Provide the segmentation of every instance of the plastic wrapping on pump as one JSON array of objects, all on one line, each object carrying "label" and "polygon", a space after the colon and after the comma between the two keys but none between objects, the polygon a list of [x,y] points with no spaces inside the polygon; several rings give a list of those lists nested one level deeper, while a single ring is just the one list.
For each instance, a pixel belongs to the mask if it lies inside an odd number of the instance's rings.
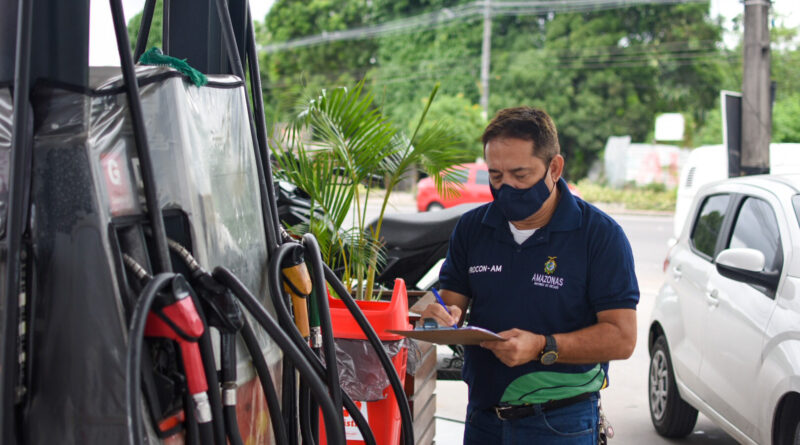
[{"label": "plastic wrapping on pump", "polygon": [[[127,102],[118,69],[93,69],[91,89],[44,83],[37,84],[33,94],[35,128],[32,204],[32,235],[37,274],[36,310],[32,317],[36,370],[32,375],[27,431],[31,443],[93,444],[125,442],[127,428],[124,401],[124,363],[128,312],[135,297],[118,284],[126,281],[119,262],[120,242],[114,228],[135,221],[145,221],[140,177]],[[268,261],[254,149],[250,133],[243,82],[232,76],[210,76],[208,86],[196,87],[167,67],[137,67],[142,105],[158,191],[159,203],[165,214],[168,233],[177,220],[195,257],[209,270],[221,264],[233,271],[272,310],[264,276]],[[246,384],[254,378],[244,347],[238,346],[240,399],[259,399],[260,385]],[[261,329],[255,329],[277,387],[280,383],[280,351]],[[242,431],[244,440],[272,440],[262,421],[251,421]],[[3,134],[0,128],[0,152],[3,148]],[[0,113],[5,102],[0,94]]]},{"label": "plastic wrapping on pump", "polygon": [[0,236],[5,235],[8,207],[8,200],[9,188],[8,183],[9,179],[11,142],[12,136],[13,101],[11,95],[11,90],[7,87],[0,87]]},{"label": "plastic wrapping on pump", "polygon": [[[338,338],[335,340],[337,367],[341,386],[353,400],[364,401],[372,401],[381,400],[386,397],[385,388],[389,386],[390,382],[373,347],[366,340]],[[416,343],[409,339],[392,341],[381,341],[389,358],[393,358],[405,348],[408,349],[408,358],[406,368],[406,372],[413,375],[416,371],[419,353]]]}]

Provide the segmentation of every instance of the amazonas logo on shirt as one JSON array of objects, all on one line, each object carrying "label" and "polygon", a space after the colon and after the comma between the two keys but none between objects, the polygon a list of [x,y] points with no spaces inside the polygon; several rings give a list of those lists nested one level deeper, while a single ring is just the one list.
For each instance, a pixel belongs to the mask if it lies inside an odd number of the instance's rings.
[{"label": "amazonas logo on shirt", "polygon": [[565,278],[553,275],[557,267],[556,256],[548,256],[548,260],[544,263],[544,274],[536,273],[533,274],[532,281],[535,286],[541,286],[556,290],[563,286]]}]

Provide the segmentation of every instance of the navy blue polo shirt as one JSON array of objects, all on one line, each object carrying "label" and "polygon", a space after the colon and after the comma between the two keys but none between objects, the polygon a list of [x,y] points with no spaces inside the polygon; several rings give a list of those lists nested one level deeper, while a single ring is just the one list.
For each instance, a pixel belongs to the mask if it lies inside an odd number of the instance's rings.
[{"label": "navy blue polo shirt", "polygon": [[[557,182],[562,197],[549,223],[538,230],[520,246],[514,240],[506,219],[492,202],[463,214],[451,236],[448,254],[440,273],[440,288],[466,295],[471,301],[469,324],[498,332],[516,328],[540,334],[551,334],[571,332],[596,324],[599,311],[624,308],[635,309],[640,297],[630,245],[621,227],[606,214],[570,193],[565,180]],[[469,405],[478,408],[488,408],[502,402],[514,404],[546,402],[601,389],[607,381],[607,363],[580,365],[561,364],[543,365],[537,360],[515,367],[508,367],[498,360],[491,351],[477,346],[466,346],[463,377],[469,387]]]}]

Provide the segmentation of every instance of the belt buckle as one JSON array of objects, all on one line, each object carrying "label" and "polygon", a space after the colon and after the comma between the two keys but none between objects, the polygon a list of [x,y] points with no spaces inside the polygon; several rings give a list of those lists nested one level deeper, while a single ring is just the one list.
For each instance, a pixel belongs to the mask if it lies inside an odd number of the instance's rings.
[{"label": "belt buckle", "polygon": [[499,419],[504,420],[509,420],[505,417],[504,413],[514,408],[514,406],[512,405],[506,405],[502,406],[495,406],[493,407],[496,414]]}]

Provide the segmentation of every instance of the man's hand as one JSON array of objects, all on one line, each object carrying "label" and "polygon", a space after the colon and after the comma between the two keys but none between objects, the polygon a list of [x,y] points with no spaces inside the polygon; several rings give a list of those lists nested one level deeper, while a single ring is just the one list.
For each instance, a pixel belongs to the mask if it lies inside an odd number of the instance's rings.
[{"label": "man's hand", "polygon": [[487,341],[481,342],[480,346],[487,349],[491,350],[499,360],[507,366],[512,367],[521,365],[537,359],[545,344],[545,340],[544,336],[515,328],[497,334],[508,340],[504,341]]},{"label": "man's hand", "polygon": [[433,318],[441,326],[445,326],[450,327],[458,324],[461,317],[462,311],[460,307],[456,305],[448,305],[447,307],[451,314],[448,314],[444,307],[438,303],[429,304],[422,312],[420,319],[420,325],[425,318]]}]

